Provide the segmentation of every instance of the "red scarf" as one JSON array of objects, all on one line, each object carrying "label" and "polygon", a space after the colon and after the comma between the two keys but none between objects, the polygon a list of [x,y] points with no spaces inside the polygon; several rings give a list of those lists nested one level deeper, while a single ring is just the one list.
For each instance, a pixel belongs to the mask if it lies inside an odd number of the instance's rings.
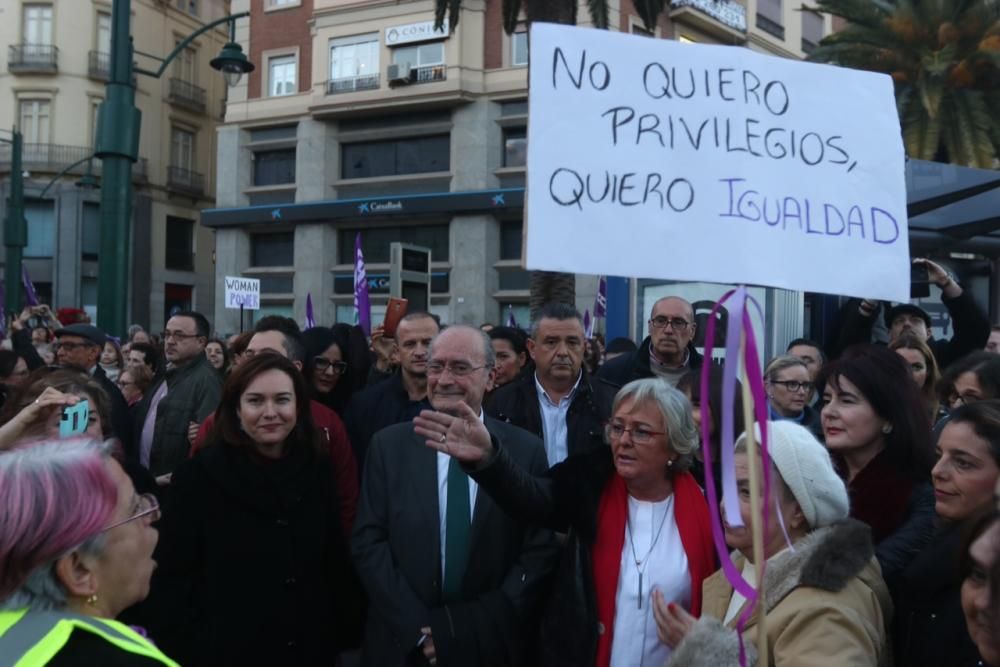
[{"label": "red scarf", "polygon": [[[595,667],[608,667],[610,660],[614,626],[616,596],[620,572],[628,507],[626,486],[623,478],[615,473],[604,488],[598,510],[596,539],[592,549],[592,558],[598,620],[605,631],[599,634]],[[714,550],[710,529],[708,509],[703,493],[692,476],[686,472],[673,477],[674,517],[686,555],[691,579],[691,613],[696,617],[700,616],[702,591],[702,582],[716,570]]]}]

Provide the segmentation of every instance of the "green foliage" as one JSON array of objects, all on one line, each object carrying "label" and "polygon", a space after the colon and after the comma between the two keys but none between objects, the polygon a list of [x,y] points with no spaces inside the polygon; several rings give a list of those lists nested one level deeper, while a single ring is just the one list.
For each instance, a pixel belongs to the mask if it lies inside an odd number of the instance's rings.
[{"label": "green foliage", "polygon": [[848,21],[845,28],[826,37],[808,60],[887,74],[893,78],[905,148],[909,156],[920,159],[942,159],[956,164],[996,169],[1000,152],[1000,3],[995,0],[898,0],[892,4],[860,0],[817,0],[817,9]]}]

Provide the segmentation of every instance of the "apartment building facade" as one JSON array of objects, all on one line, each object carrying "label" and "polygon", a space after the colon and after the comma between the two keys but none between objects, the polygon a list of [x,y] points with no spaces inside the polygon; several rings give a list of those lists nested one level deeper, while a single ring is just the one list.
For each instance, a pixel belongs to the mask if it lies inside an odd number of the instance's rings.
[{"label": "apartment building facade", "polygon": [[[523,209],[527,132],[527,33],[523,26],[510,36],[502,30],[501,2],[464,0],[456,29],[435,32],[433,1],[309,0],[234,0],[232,11],[251,11],[251,21],[238,25],[238,36],[258,69],[230,94],[224,124],[219,127],[216,209],[204,212],[203,223],[216,231],[216,320],[221,331],[238,330],[239,312],[223,308],[223,276],[247,276],[261,279],[262,307],[257,316],[276,312],[304,320],[306,297],[311,296],[320,323],[353,321],[353,262],[355,237],[361,232],[375,321],[379,320],[388,296],[389,244],[395,240],[429,247],[432,252],[431,310],[450,323],[498,322],[512,306],[519,323],[527,324],[529,273],[522,268]],[[829,29],[829,20],[784,0],[676,0],[652,32],[644,27],[629,0],[612,1],[611,29],[649,37],[736,45],[797,59]],[[593,303],[598,277],[579,275],[577,291],[580,309]],[[590,22],[585,2],[578,13],[581,26]]]},{"label": "apartment building facade", "polygon": [[[100,191],[76,185],[88,168],[86,162],[53,180],[66,167],[93,154],[98,109],[110,71],[111,0],[0,1],[0,100],[0,128],[17,127],[24,136],[25,197],[28,238],[24,262],[41,300],[56,307],[80,307],[96,316],[100,218]],[[211,313],[214,309],[214,233],[199,224],[199,210],[213,205],[215,189],[216,124],[223,114],[226,91],[224,79],[208,65],[229,37],[225,28],[204,33],[179,55],[160,79],[139,75],[136,79],[136,103],[141,112],[140,159],[133,167],[134,201],[129,275],[128,318],[158,332],[173,309],[193,308]],[[155,70],[161,64],[145,54],[163,58],[196,29],[229,13],[229,0],[132,0],[132,33],[138,67]],[[6,207],[11,154],[8,143],[0,145],[1,210]],[[101,162],[95,159],[90,168],[99,181]]]}]

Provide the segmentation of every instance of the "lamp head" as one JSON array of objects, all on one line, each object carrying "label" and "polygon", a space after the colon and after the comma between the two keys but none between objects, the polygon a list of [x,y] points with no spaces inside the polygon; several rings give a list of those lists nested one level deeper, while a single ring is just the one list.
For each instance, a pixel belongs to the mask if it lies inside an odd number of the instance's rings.
[{"label": "lamp head", "polygon": [[243,74],[253,71],[256,67],[247,58],[239,44],[235,42],[229,42],[222,49],[218,56],[210,61],[211,67],[223,73],[225,79],[228,85],[232,87],[238,84]]}]

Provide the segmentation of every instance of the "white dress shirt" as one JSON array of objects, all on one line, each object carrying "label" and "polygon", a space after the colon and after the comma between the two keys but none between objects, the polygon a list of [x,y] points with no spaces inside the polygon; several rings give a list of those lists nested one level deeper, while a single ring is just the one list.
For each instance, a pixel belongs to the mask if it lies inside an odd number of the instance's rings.
[{"label": "white dress shirt", "polygon": [[582,376],[582,370],[571,391],[557,403],[552,401],[539,381],[536,373],[535,380],[542,420],[544,445],[546,452],[548,463],[550,467],[565,460],[568,456],[568,447],[567,443],[568,433],[567,419],[568,410],[577,392]]},{"label": "white dress shirt", "polygon": [[[448,471],[451,457],[443,452],[437,451],[437,476],[439,500],[440,551],[441,567],[441,576],[444,577],[445,567],[446,533]],[[473,479],[469,476],[470,521],[474,517],[478,486]],[[480,409],[479,420],[484,423],[484,413]]]},{"label": "white dress shirt", "polygon": [[[652,591],[658,589],[666,600],[690,610],[691,594],[691,582],[688,563],[674,515],[674,494],[661,502],[648,502],[628,498],[628,524],[623,547],[616,599],[614,630],[610,663],[611,667],[662,667],[670,656],[671,650],[659,640],[652,605]],[[642,608],[639,608],[639,573],[642,569]],[[633,544],[635,555],[641,560],[648,555],[637,568],[633,554]]]}]

